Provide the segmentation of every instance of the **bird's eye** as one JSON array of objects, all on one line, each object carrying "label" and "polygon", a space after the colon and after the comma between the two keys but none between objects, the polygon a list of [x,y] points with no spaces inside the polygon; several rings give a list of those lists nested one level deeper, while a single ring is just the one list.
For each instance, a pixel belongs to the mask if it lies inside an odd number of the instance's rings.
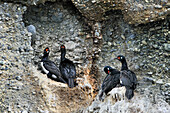
[{"label": "bird's eye", "polygon": [[61,48],[66,48],[63,46],[61,46]]},{"label": "bird's eye", "polygon": [[48,50],[50,49],[46,49],[46,53]]}]

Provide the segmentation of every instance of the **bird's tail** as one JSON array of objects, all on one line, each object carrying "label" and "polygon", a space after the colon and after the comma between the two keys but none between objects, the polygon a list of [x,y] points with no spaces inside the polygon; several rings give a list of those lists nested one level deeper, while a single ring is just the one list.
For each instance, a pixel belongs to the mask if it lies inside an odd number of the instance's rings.
[{"label": "bird's tail", "polygon": [[125,95],[129,100],[134,96],[134,92],[133,89],[126,89]]},{"label": "bird's tail", "polygon": [[68,84],[69,88],[73,88],[74,86],[74,79],[73,78],[69,78],[68,80]]},{"label": "bird's tail", "polygon": [[59,77],[60,82],[64,83],[68,83],[61,77]]}]

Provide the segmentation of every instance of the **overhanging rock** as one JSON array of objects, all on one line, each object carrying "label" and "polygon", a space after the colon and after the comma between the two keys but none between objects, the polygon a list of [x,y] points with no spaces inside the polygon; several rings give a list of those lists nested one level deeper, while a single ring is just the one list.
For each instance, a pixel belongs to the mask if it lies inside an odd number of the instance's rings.
[{"label": "overhanging rock", "polygon": [[166,17],[169,13],[170,12],[168,8],[170,5],[168,2],[168,0],[160,1],[160,2],[153,0],[138,1],[130,0],[72,0],[72,1],[74,4],[83,15],[87,18],[91,20],[98,21],[102,21],[107,19],[107,17],[105,15],[106,12],[112,10],[121,10],[124,16],[124,20],[128,22],[130,24],[140,24],[144,23],[151,22],[162,19],[166,18]]}]

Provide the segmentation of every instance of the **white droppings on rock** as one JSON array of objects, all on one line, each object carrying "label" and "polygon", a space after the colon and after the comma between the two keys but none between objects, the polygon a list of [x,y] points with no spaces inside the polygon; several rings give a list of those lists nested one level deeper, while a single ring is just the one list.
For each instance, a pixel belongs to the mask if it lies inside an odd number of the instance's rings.
[{"label": "white droppings on rock", "polygon": [[148,97],[144,95],[140,95],[136,93],[135,93],[134,97],[130,100],[129,100],[124,96],[126,89],[122,87],[118,87],[120,88],[115,88],[110,92],[109,93],[106,97],[103,102],[98,100],[97,98],[93,101],[91,105],[82,112],[96,112],[101,113],[105,112],[110,113],[134,113],[138,112],[140,113],[144,112],[153,113],[160,113],[158,112],[169,113],[170,111],[170,105],[164,101],[160,99],[159,100],[158,99],[156,104],[153,104],[149,98],[148,100]]}]

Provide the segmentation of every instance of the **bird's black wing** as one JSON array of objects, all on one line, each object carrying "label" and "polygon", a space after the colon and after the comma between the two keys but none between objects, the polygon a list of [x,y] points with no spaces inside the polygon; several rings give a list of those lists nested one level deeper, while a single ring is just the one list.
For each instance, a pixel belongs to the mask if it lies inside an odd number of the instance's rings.
[{"label": "bird's black wing", "polygon": [[114,88],[116,87],[119,82],[119,79],[117,75],[115,74],[113,75],[107,75],[103,82],[102,87],[102,89],[106,94]]},{"label": "bird's black wing", "polygon": [[74,78],[76,77],[76,69],[74,64],[71,60],[68,66],[68,67],[70,70],[69,74]]},{"label": "bird's black wing", "polygon": [[133,71],[129,70],[129,72],[131,76],[131,81],[133,84],[133,89],[135,89],[137,84],[137,79],[136,75]]},{"label": "bird's black wing", "polygon": [[107,86],[109,82],[110,80],[111,82],[111,75],[107,75],[103,81],[102,86],[102,90],[104,90]]},{"label": "bird's black wing", "polygon": [[123,82],[121,83],[127,87],[129,87],[135,89],[136,88],[137,80],[136,76],[134,72],[129,70],[125,70],[121,71],[120,81],[121,80]]},{"label": "bird's black wing", "polygon": [[72,61],[71,61],[67,59],[63,61],[60,63],[60,70],[62,74],[65,78],[71,78],[69,77],[74,78],[76,77],[76,69]]},{"label": "bird's black wing", "polygon": [[47,60],[43,61],[43,64],[46,69],[52,74],[54,74],[58,76],[61,76],[60,70],[58,68],[55,63],[50,60]]},{"label": "bird's black wing", "polygon": [[111,75],[114,76],[113,80],[114,84],[119,84],[120,82],[120,71],[116,69],[114,69],[111,71]]},{"label": "bird's black wing", "polygon": [[133,83],[132,85],[131,77],[130,73],[126,70],[122,70],[120,73],[120,78],[121,84],[127,87],[132,87]]},{"label": "bird's black wing", "polygon": [[120,72],[116,73],[114,75],[114,81],[113,79],[114,84],[119,84],[120,82]]}]

